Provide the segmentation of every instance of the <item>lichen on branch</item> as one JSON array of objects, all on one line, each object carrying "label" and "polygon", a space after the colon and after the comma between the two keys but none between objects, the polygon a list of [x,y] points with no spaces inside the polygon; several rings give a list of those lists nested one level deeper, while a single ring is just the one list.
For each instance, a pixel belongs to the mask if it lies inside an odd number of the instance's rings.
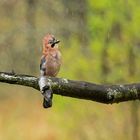
[{"label": "lichen on branch", "polygon": [[[129,84],[121,85],[101,85],[87,82],[81,81],[77,81],[69,80],[65,78],[61,78],[47,77],[47,82],[50,82],[47,84],[50,84],[54,94],[82,99],[90,100],[102,103],[109,104],[122,102],[132,100],[140,99],[140,83]],[[38,82],[38,78],[33,76],[20,74],[8,73],[4,72],[0,72],[0,82],[2,82],[12,84],[16,84],[31,87],[37,90],[39,90]]]}]

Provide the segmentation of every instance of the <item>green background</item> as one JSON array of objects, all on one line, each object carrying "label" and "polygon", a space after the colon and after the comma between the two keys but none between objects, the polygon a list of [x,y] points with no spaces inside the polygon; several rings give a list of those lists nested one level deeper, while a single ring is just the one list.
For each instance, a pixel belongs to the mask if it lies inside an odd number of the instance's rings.
[{"label": "green background", "polygon": [[[106,0],[61,0],[57,1],[43,0],[0,0],[0,71],[10,72],[13,70],[17,73],[39,76],[39,68],[42,46],[42,38],[48,33],[54,34],[56,38],[61,40],[60,47],[62,54],[62,66],[58,77],[62,77],[70,79],[86,81],[95,83],[110,84],[118,84],[139,82],[140,68],[140,13],[140,0],[120,0],[116,1]],[[138,110],[139,106],[139,102],[129,102],[110,105],[100,104],[95,102],[77,99],[54,95],[52,108],[47,110],[43,109],[42,104],[42,97],[40,93],[34,89],[15,85],[11,85],[0,83],[0,140],[24,140],[28,139],[33,140],[97,140],[134,140],[138,140],[140,128],[138,122],[140,111]]]}]

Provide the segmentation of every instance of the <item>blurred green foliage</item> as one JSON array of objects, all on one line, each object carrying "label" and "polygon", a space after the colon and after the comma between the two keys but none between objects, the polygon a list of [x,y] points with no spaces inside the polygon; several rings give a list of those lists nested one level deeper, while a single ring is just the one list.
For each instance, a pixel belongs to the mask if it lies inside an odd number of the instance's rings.
[{"label": "blurred green foliage", "polygon": [[[70,79],[88,81],[98,83],[130,83],[139,81],[140,70],[140,34],[140,0],[120,0],[116,1],[106,0],[79,0],[73,1],[61,0],[57,1],[41,0],[43,1],[35,0],[1,0],[0,5],[0,71],[10,71],[14,70],[17,73],[31,74],[34,75],[39,76],[39,67],[42,45],[42,39],[45,34],[50,33],[54,34],[61,42],[60,47],[63,59],[62,67],[58,77],[64,77]],[[132,106],[130,102],[124,103],[117,105],[105,105],[96,103],[89,101],[80,100],[58,96],[54,95],[53,108],[45,111],[42,107],[42,97],[37,93],[39,92],[29,88],[18,86],[12,86],[5,84],[1,84],[0,89],[0,108],[1,112],[0,121],[0,139],[7,140],[23,140],[27,139],[40,140],[69,140],[73,139],[80,140],[91,140],[95,139],[102,140],[122,140],[126,139],[130,140],[135,138],[132,132],[133,126],[134,128],[133,122],[136,116],[131,115]],[[140,115],[140,110],[136,113]],[[140,130],[139,125],[137,131]]]}]

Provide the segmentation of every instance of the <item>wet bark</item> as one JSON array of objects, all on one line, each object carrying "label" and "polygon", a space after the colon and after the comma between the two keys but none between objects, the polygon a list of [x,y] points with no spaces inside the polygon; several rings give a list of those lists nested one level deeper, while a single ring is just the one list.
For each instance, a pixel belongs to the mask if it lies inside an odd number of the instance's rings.
[{"label": "wet bark", "polygon": [[[122,102],[132,100],[140,99],[140,83],[129,84],[121,85],[103,85],[97,84],[81,81],[76,81],[70,80],[63,78],[58,78],[48,77],[47,79],[48,85],[50,85],[52,89],[54,94],[82,99],[90,100],[102,103],[109,104]],[[19,75],[12,73],[10,73],[0,72],[0,82],[2,82],[12,84],[16,84],[31,87],[35,89],[39,90],[38,82],[38,78],[33,76],[27,75]]]}]

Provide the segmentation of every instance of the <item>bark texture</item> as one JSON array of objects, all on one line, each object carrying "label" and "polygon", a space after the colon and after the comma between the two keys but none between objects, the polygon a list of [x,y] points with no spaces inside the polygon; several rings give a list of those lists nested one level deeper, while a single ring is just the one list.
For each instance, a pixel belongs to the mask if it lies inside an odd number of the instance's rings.
[{"label": "bark texture", "polygon": [[[56,78],[48,77],[47,80],[49,86],[50,84],[54,94],[82,99],[90,100],[102,103],[109,104],[122,102],[132,100],[140,99],[140,83],[129,84],[121,85],[101,85],[87,82],[81,81],[76,81],[70,80],[63,78]],[[0,72],[0,82],[2,82],[12,84],[16,84],[31,87],[35,89],[39,90],[38,82],[38,78],[33,76],[28,75],[16,74],[12,73]]]}]

